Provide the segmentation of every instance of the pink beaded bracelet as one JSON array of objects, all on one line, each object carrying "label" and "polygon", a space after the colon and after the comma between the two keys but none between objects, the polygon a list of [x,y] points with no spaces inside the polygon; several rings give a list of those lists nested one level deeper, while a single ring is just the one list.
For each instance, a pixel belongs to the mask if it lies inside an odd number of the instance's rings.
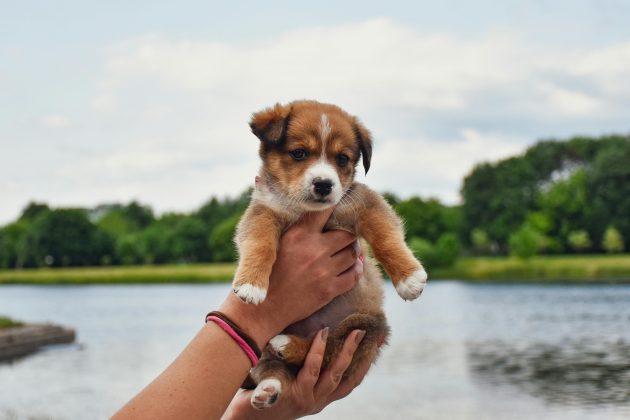
[{"label": "pink beaded bracelet", "polygon": [[253,368],[258,364],[258,357],[254,351],[247,342],[240,337],[234,330],[233,328],[224,321],[216,316],[211,315],[206,318],[206,322],[208,321],[212,321],[224,330],[243,350],[247,356],[250,360]]}]

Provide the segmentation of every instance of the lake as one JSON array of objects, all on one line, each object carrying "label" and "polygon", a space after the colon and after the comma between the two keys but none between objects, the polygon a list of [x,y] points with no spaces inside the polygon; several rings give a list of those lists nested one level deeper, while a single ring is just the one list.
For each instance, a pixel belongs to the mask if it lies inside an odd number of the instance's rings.
[{"label": "lake", "polygon": [[[630,286],[474,284],[454,281],[429,282],[423,296],[415,302],[403,302],[387,284],[386,310],[392,329],[391,342],[362,384],[347,398],[331,405],[317,418],[330,419],[458,419],[630,419]],[[67,346],[51,346],[38,353],[0,366],[0,419],[95,419],[108,417],[167,366],[202,325],[205,313],[218,306],[230,288],[226,285],[64,286],[0,286],[0,313],[22,320],[35,322],[50,321],[77,328],[77,344]]]}]

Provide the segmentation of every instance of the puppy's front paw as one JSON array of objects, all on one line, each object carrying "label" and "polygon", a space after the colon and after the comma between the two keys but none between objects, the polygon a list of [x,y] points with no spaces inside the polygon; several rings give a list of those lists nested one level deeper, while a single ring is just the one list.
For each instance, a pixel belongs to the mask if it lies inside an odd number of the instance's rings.
[{"label": "puppy's front paw", "polygon": [[408,277],[398,283],[395,287],[398,294],[405,300],[411,300],[415,299],[420,296],[426,284],[427,280],[427,275],[426,271],[421,267],[420,269],[414,272]]},{"label": "puppy's front paw", "polygon": [[257,409],[264,409],[273,406],[278,399],[281,391],[281,382],[277,379],[271,377],[260,382],[252,393],[251,400],[252,406]]},{"label": "puppy's front paw", "polygon": [[256,305],[262,302],[266,297],[267,289],[250,284],[242,284],[238,285],[233,285],[233,292],[242,300],[247,303],[254,304]]}]

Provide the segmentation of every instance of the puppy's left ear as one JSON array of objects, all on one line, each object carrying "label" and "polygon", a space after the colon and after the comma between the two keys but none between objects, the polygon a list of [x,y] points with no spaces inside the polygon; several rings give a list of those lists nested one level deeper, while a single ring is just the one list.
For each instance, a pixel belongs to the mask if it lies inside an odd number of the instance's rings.
[{"label": "puppy's left ear", "polygon": [[286,136],[291,110],[291,106],[277,103],[275,106],[267,108],[263,110],[253,114],[249,124],[252,131],[261,141],[271,143],[279,143],[282,138]]},{"label": "puppy's left ear", "polygon": [[371,134],[367,128],[365,128],[355,117],[354,122],[354,130],[360,149],[362,157],[364,167],[366,175],[370,167],[371,158],[372,154],[372,139]]}]

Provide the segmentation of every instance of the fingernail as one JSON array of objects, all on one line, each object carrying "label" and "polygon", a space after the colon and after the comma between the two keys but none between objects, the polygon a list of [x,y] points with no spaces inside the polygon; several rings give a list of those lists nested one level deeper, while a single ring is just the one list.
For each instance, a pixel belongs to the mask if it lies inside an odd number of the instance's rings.
[{"label": "fingernail", "polygon": [[329,327],[326,327],[322,330],[321,337],[323,341],[327,341],[327,340],[329,333]]},{"label": "fingernail", "polygon": [[365,330],[360,330],[360,331],[355,337],[355,341],[358,346],[362,341],[365,336],[366,332]]}]

